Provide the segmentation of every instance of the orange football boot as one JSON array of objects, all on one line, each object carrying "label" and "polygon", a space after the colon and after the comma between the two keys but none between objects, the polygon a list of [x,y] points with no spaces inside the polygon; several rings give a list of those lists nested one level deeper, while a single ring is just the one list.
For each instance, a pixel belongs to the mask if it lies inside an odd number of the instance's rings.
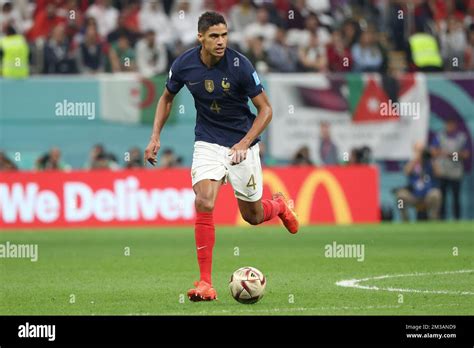
[{"label": "orange football boot", "polygon": [[289,200],[280,192],[273,195],[273,199],[278,202],[285,207],[284,211],[278,215],[281,220],[288,231],[293,234],[297,234],[299,227],[299,223],[297,215],[294,209],[294,200]]},{"label": "orange football boot", "polygon": [[205,301],[210,301],[215,300],[217,299],[217,295],[216,291],[212,286],[212,285],[204,281],[195,281],[194,284],[195,288],[188,290],[187,294],[189,299],[194,302]]}]

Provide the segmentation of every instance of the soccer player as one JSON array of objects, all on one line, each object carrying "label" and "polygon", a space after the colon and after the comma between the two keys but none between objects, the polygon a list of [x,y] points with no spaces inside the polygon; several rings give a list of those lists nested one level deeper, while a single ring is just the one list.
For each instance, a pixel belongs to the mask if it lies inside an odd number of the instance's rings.
[{"label": "soccer player", "polygon": [[[197,113],[195,131],[195,141],[191,173],[196,208],[195,237],[200,275],[200,281],[194,283],[195,287],[187,292],[190,301],[208,301],[215,300],[217,295],[211,281],[212,255],[215,240],[215,229],[213,221],[213,211],[220,186],[229,181],[233,188],[242,217],[250,224],[256,225],[278,216],[291,234],[298,232],[299,225],[292,200],[288,200],[280,193],[275,194],[272,199],[262,199],[262,172],[259,154],[259,136],[272,119],[272,109],[255,70],[247,58],[238,52],[227,47],[227,25],[223,16],[215,12],[205,12],[199,17],[197,35],[200,45],[188,50],[175,59],[171,67],[164,91],[157,105],[152,135],[144,155],[145,160],[155,166],[157,153],[160,147],[160,133],[170,113],[174,97],[185,84],[193,96]],[[257,117],[252,113],[248,105],[248,97],[252,100],[258,112]]]}]

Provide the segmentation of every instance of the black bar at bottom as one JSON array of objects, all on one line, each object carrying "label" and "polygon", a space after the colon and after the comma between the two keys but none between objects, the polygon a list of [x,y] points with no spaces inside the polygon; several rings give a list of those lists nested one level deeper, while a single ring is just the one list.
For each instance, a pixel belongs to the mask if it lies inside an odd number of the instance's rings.
[{"label": "black bar at bottom", "polygon": [[[283,316],[227,316],[223,317],[213,316],[188,317],[183,316],[0,316],[0,347],[5,348],[20,345],[47,346],[51,345],[80,344],[97,345],[140,344],[185,344],[190,346],[198,344],[240,344],[244,342],[256,344],[286,344],[291,345],[304,343],[334,345],[340,344],[347,345],[387,345],[432,346],[443,345],[451,347],[474,347],[474,321],[472,316],[392,316],[297,316],[293,317]],[[52,327],[43,325],[54,325],[54,341]],[[30,337],[40,335],[44,337]]]}]

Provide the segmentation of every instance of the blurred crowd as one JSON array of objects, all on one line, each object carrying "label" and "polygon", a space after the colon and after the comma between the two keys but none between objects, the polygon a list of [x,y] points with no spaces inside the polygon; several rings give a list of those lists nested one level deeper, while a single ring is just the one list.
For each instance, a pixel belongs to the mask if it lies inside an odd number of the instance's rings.
[{"label": "blurred crowd", "polygon": [[409,71],[474,70],[474,0],[241,0],[141,0],[0,0],[0,49],[3,77],[24,77],[30,74],[64,74],[136,71],[147,77],[167,72],[175,57],[196,44],[197,19],[204,10],[214,10],[225,14],[229,28],[229,44],[247,55],[259,72],[344,72],[348,71],[371,72]]},{"label": "blurred crowd", "polygon": [[[91,148],[89,156],[81,169],[90,170],[104,169],[107,170],[130,169],[145,167],[143,152],[139,147],[133,147],[124,153],[122,160],[113,153],[107,150],[103,144],[96,144]],[[56,147],[52,147],[51,149],[37,158],[34,164],[34,169],[38,171],[67,171],[72,170],[72,166],[63,161],[60,148]],[[172,149],[168,148],[160,151],[158,167],[165,168],[180,167],[183,163],[182,157],[177,156]],[[4,152],[0,151],[0,172],[5,171],[15,171],[20,170],[13,159],[12,159]]]}]

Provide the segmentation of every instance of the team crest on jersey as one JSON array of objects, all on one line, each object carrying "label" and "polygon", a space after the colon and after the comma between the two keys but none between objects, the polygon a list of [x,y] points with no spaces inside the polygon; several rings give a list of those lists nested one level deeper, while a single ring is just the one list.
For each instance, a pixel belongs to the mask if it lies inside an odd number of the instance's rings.
[{"label": "team crest on jersey", "polygon": [[224,92],[226,93],[230,91],[230,83],[229,83],[227,78],[225,77],[224,77],[221,84],[222,87]]},{"label": "team crest on jersey", "polygon": [[212,93],[214,90],[214,81],[212,80],[205,80],[205,87],[206,91],[209,91],[207,92]]}]

